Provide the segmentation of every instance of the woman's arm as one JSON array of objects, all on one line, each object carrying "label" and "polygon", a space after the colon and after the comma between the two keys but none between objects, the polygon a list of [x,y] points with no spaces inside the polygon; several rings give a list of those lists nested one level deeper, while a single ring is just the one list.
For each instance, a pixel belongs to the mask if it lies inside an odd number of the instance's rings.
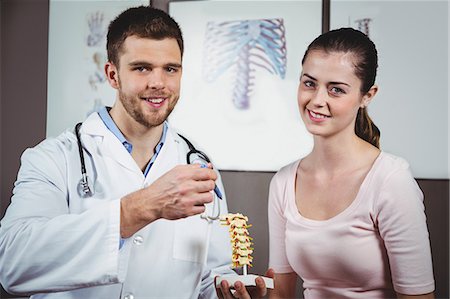
[{"label": "woman's arm", "polygon": [[297,275],[296,272],[277,274],[274,275],[274,289],[269,291],[269,299],[284,298],[295,298],[295,294],[297,279]]}]

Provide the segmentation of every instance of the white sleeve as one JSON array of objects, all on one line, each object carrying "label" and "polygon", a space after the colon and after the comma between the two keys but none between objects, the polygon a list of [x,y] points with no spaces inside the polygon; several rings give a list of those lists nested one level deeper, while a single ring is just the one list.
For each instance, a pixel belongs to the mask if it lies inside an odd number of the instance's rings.
[{"label": "white sleeve", "polygon": [[105,201],[80,214],[69,214],[69,201],[67,189],[66,158],[58,143],[54,141],[45,141],[35,148],[26,150],[23,155],[10,206],[1,222],[0,231],[0,282],[8,292],[15,294],[25,294],[62,291],[85,287],[123,282],[126,273],[129,251],[129,244],[125,243],[119,252],[120,228],[120,199]]},{"label": "white sleeve", "polygon": [[[200,294],[199,298],[217,298],[213,277],[236,273],[231,268],[231,256],[232,254],[229,235],[227,227],[220,225],[220,220],[216,220],[210,224],[211,230],[208,245],[208,251],[206,265],[202,275]],[[221,215],[227,214],[228,211],[225,193],[221,180],[220,175],[216,182],[218,187],[222,192],[223,198],[220,202],[221,210]]]},{"label": "white sleeve", "polygon": [[379,197],[376,203],[377,216],[376,221],[381,236],[384,241],[389,260],[392,279],[394,288],[396,292],[409,295],[415,295],[429,293],[434,290],[434,282],[429,237],[424,210],[423,195],[411,173],[405,161],[401,168],[389,174],[385,179],[380,191]]}]

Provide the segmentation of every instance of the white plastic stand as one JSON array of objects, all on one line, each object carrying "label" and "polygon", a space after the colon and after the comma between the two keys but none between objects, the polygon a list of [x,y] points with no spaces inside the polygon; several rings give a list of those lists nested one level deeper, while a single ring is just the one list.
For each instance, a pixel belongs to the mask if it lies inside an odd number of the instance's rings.
[{"label": "white plastic stand", "polygon": [[[234,289],[234,284],[236,281],[240,281],[246,286],[256,286],[255,279],[259,276],[257,275],[252,274],[244,275],[237,275],[232,274],[234,275],[226,275],[218,277],[217,276],[216,283],[216,287],[220,286],[221,281],[225,280],[229,283],[230,287]],[[273,279],[271,278],[260,276],[264,281],[267,288],[269,289],[273,289],[274,287]]]}]

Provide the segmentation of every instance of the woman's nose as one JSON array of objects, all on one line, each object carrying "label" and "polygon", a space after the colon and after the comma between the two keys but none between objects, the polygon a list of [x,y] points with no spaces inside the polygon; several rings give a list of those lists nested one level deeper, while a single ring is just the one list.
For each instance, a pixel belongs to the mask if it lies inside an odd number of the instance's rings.
[{"label": "woman's nose", "polygon": [[311,96],[311,103],[316,106],[319,107],[325,106],[326,104],[326,99],[328,94],[327,94],[326,90],[322,89],[323,88],[318,88],[315,93],[314,92]]}]

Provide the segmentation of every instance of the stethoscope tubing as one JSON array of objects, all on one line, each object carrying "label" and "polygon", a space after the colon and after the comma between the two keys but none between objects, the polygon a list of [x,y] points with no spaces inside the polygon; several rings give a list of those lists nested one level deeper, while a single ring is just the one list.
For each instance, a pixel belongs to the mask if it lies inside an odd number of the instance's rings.
[{"label": "stethoscope tubing", "polygon": [[[83,149],[81,141],[80,130],[82,124],[81,122],[76,124],[75,129],[75,133],[77,141],[78,148],[81,167],[81,173],[82,177],[79,183],[78,190],[80,197],[88,197],[93,195],[93,190],[89,185],[84,156]],[[185,137],[180,134],[177,134],[187,143],[189,150],[186,156],[186,160],[187,164],[191,164],[191,156],[196,155],[198,156],[207,163],[210,163],[210,159],[205,153],[201,151],[196,149],[190,141]],[[220,217],[220,202],[219,202],[217,214],[212,216],[208,215],[206,211],[200,215],[201,218],[209,221],[218,220]],[[215,186],[214,191],[216,197],[218,197],[221,201],[222,197],[222,194],[216,184]],[[213,213],[216,205],[216,200],[214,200],[213,209]]]},{"label": "stethoscope tubing", "polygon": [[78,123],[75,128],[76,135],[78,147],[80,160],[81,164],[81,171],[82,175],[86,175],[86,170],[84,157],[83,150],[81,142],[80,132],[79,131],[82,124],[83,123]]}]

